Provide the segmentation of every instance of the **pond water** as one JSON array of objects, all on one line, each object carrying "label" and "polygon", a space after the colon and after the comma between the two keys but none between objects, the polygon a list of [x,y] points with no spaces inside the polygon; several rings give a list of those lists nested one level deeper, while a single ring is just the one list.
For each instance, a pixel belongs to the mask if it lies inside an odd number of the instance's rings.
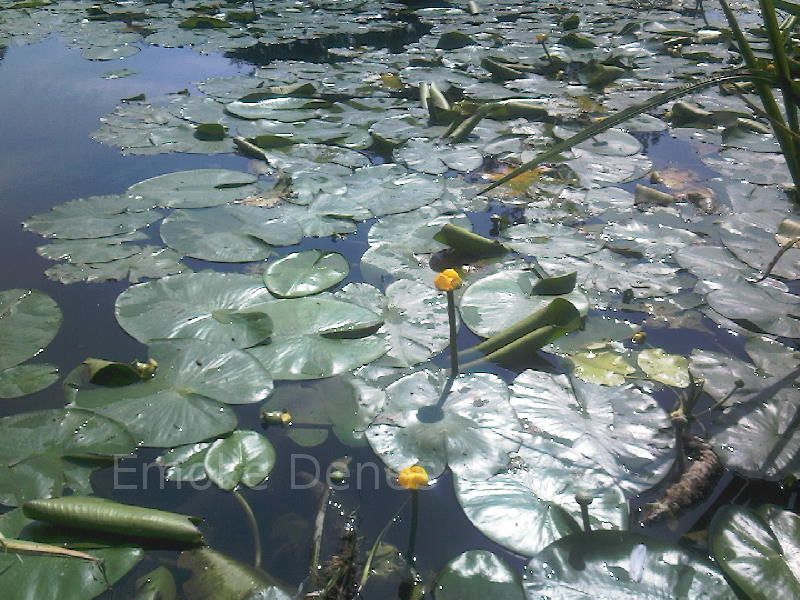
[{"label": "pond water", "polygon": [[[703,89],[693,119],[682,126],[662,108],[547,160],[548,169],[477,197],[482,188],[595,119],[684,81],[709,75],[737,54],[714,36],[725,17],[709,12],[707,27],[685,7],[603,6],[598,15],[584,17],[574,39],[560,39],[569,10],[532,14],[525,3],[504,2],[471,16],[462,4],[278,3],[249,25],[188,27],[185,18],[246,14],[251,5],[208,11],[197,3],[103,5],[104,16],[80,3],[0,9],[0,109],[0,252],[0,290],[39,290],[56,302],[63,317],[52,340],[41,334],[42,350],[13,363],[13,336],[35,339],[41,321],[10,322],[15,298],[2,297],[0,373],[26,360],[58,367],[58,383],[0,400],[0,534],[64,545],[73,533],[14,528],[24,501],[76,493],[201,517],[205,545],[240,562],[209,579],[170,542],[133,540],[146,550],[119,570],[109,591],[87,565],[78,583],[67,558],[36,556],[0,565],[0,581],[14,598],[28,598],[38,569],[62,573],[47,579],[51,597],[134,597],[157,567],[166,567],[186,598],[244,598],[257,589],[284,599],[321,588],[343,563],[349,574],[325,598],[351,598],[374,543],[383,542],[363,597],[499,598],[549,597],[588,585],[597,562],[610,579],[597,594],[680,597],[749,597],[750,587],[731,559],[737,542],[751,549],[761,577],[771,555],[740,530],[745,519],[785,555],[800,549],[795,520],[800,392],[797,386],[798,250],[789,249],[765,284],[755,280],[784,242],[774,237],[797,210],[781,187],[790,182],[773,138],[737,97]],[[445,295],[434,288],[434,272],[452,266],[460,270],[458,349],[467,349],[563,297],[582,322],[511,362],[481,362],[450,383]],[[168,449],[235,437],[234,431],[257,433],[259,457],[237,445],[221,468],[236,481],[225,489],[204,445],[180,469],[193,468],[197,481],[176,481],[159,465]],[[72,400],[81,420],[72,442],[26,442],[14,416],[63,407]],[[349,268],[313,293],[279,294],[275,289],[329,276],[306,266],[273,275],[263,273],[280,258],[317,250],[343,255]],[[116,388],[93,385],[75,369],[89,356],[128,363],[158,356],[156,377]],[[498,240],[514,251],[483,261],[445,248],[431,237],[447,221]],[[460,142],[452,141],[445,122],[478,103],[539,97],[537,106],[511,106],[519,115],[485,118]],[[85,466],[86,454],[105,454],[78,439],[83,428],[119,427],[137,449],[114,462]],[[142,277],[108,274],[109,259],[77,260],[106,247],[115,231],[114,251],[137,244],[154,246],[164,262],[141,258]],[[201,169],[236,171],[242,181],[206,180],[202,173],[145,192],[131,186],[161,175]],[[584,532],[574,495],[590,487],[593,529],[630,530],[612,539]],[[395,485],[398,471],[416,463],[429,469],[432,485],[416,493]],[[577,284],[555,294],[530,291],[537,280],[577,271]],[[640,522],[665,493],[693,497],[654,522]],[[419,83],[443,89],[449,108],[424,110],[417,99]],[[319,582],[308,579],[319,515],[324,515]],[[260,566],[282,590],[239,568],[253,562],[255,535],[261,546]],[[95,207],[57,216],[65,202],[106,195]],[[235,150],[235,134],[262,145],[265,160]],[[777,590],[800,590],[800,581],[788,568],[775,575]],[[292,425],[265,424],[261,409],[293,413]],[[193,134],[198,124],[224,124],[220,141]],[[690,435],[670,416],[678,402],[688,410]],[[430,423],[416,409],[438,402],[445,416]],[[43,255],[61,241],[74,255],[57,262]],[[606,85],[590,86],[597,69],[620,69]],[[563,556],[587,560],[592,568],[554,565]],[[348,457],[349,477],[326,480]],[[599,66],[593,51],[623,49]],[[696,578],[672,582],[681,562]],[[271,332],[264,334],[255,316],[266,314]],[[126,543],[103,536],[113,553]],[[95,233],[122,215],[114,231]],[[699,465],[697,480],[680,477]],[[669,50],[684,35],[682,53]],[[31,434],[60,436],[42,427]],[[23,33],[35,21],[43,31]],[[246,469],[262,474],[248,483]]]}]

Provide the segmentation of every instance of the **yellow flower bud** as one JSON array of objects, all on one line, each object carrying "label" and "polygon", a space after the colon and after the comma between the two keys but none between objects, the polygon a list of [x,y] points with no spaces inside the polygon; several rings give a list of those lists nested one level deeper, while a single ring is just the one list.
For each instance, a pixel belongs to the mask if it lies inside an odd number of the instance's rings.
[{"label": "yellow flower bud", "polygon": [[462,286],[462,280],[458,272],[453,269],[446,269],[437,276],[434,281],[436,288],[442,291],[452,291]]},{"label": "yellow flower bud", "polygon": [[405,489],[413,490],[417,490],[427,485],[429,481],[429,477],[426,470],[420,465],[415,465],[401,470],[398,476],[398,484]]},{"label": "yellow flower bud", "polygon": [[538,34],[536,37],[536,42],[540,44],[542,44],[546,42],[549,38],[548,34],[542,33],[544,34]]}]

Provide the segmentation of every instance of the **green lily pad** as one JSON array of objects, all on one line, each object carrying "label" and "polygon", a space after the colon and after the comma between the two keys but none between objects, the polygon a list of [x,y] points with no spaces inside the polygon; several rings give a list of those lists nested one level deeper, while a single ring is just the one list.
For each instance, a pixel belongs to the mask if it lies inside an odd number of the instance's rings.
[{"label": "green lily pad", "polygon": [[250,349],[250,353],[255,356],[276,379],[314,379],[336,375],[368,363],[385,354],[388,348],[383,338],[374,334],[382,324],[382,319],[373,312],[356,305],[326,297],[309,297],[305,298],[277,300],[264,305],[262,309],[272,321],[274,329],[267,343]]},{"label": "green lily pad", "polygon": [[13,506],[31,499],[60,496],[67,487],[77,493],[91,493],[89,478],[91,471],[101,465],[97,461],[72,459],[91,457],[104,458],[130,453],[135,447],[134,439],[125,427],[117,421],[80,409],[70,408],[29,412],[0,419],[0,503]]},{"label": "green lily pad", "polygon": [[521,576],[503,560],[492,553],[484,550],[473,550],[464,553],[449,562],[437,576],[434,585],[436,600],[481,600],[487,598],[496,598],[506,600],[525,600]]},{"label": "green lily pad", "polygon": [[173,576],[169,570],[165,567],[161,566],[151,571],[136,580],[136,594],[132,600],[177,600],[177,587]]},{"label": "green lily pad", "polygon": [[126,235],[98,239],[76,240],[57,240],[37,248],[37,253],[51,260],[64,260],[74,263],[102,263],[127,258],[142,250],[140,246],[123,242],[146,239],[145,235],[139,232]]},{"label": "green lily pad", "polygon": [[471,479],[487,479],[505,467],[509,460],[509,454],[519,448],[521,436],[519,423],[509,403],[509,391],[504,382],[496,376],[483,373],[459,375],[454,381],[448,382],[447,372],[439,370],[423,370],[401,378],[386,388],[386,403],[365,434],[372,448],[390,468],[398,472],[407,466],[421,464],[433,479],[440,476],[447,466],[460,477]]},{"label": "green lily pad", "polygon": [[590,511],[590,522],[593,529],[623,529],[628,522],[628,505],[624,494],[611,477],[588,458],[566,446],[539,436],[532,436],[525,439],[512,468],[485,481],[470,481],[456,477],[456,491],[459,503],[470,521],[489,538],[516,553],[531,557],[561,537],[582,531],[580,507],[575,500],[575,495],[581,492],[591,494],[594,498]]},{"label": "green lily pad", "polygon": [[47,269],[45,273],[49,279],[66,284],[80,282],[97,283],[120,280],[128,280],[134,284],[144,279],[156,279],[171,275],[192,272],[189,268],[180,261],[180,255],[168,248],[153,246],[149,245],[138,249],[133,255],[121,259],[97,263],[69,263],[55,265]]},{"label": "green lily pad", "polygon": [[462,172],[468,172],[480,168],[483,163],[483,154],[472,146],[459,145],[453,146],[440,144],[421,138],[415,138],[410,140],[402,147],[394,151],[394,157],[410,169],[433,175],[442,175],[450,170]]},{"label": "green lily pad", "polygon": [[574,374],[584,381],[602,385],[617,386],[625,384],[625,376],[634,373],[636,369],[621,355],[612,351],[585,351],[571,354],[570,358],[574,364]]},{"label": "green lily pad", "polygon": [[125,422],[141,445],[152,447],[168,447],[197,442],[227,433],[235,428],[237,420],[232,410],[220,403],[241,404],[258,402],[272,392],[272,378],[248,353],[228,347],[221,347],[198,340],[176,340],[151,343],[150,354],[160,365],[153,379],[119,388],[86,387],[71,391],[74,404]]},{"label": "green lily pad", "polygon": [[9,289],[0,292],[0,371],[13,367],[35,356],[53,340],[62,322],[62,314],[56,302],[46,294],[37,290]]},{"label": "green lily pad", "polygon": [[446,245],[435,240],[434,236],[448,223],[467,229],[471,229],[471,224],[468,217],[462,213],[456,214],[442,214],[435,207],[423,207],[410,212],[386,216],[375,223],[369,231],[369,244],[373,246],[384,243],[403,248],[416,253],[431,253],[444,249]]},{"label": "green lily pad", "polygon": [[205,471],[210,480],[222,489],[227,490],[232,490],[240,484],[253,488],[257,486],[267,478],[275,463],[276,455],[274,448],[267,438],[257,432],[249,431],[236,431],[228,437],[214,441],[205,453],[204,462]]},{"label": "green lily pad", "polygon": [[194,338],[241,348],[249,347],[267,338],[272,331],[272,324],[262,309],[273,298],[258,278],[230,273],[204,272],[173,276],[131,287],[118,297],[116,303],[116,317],[123,329],[136,339],[145,343],[151,340],[170,338]]},{"label": "green lily pad", "polygon": [[519,417],[542,433],[567,446],[591,460],[608,473],[626,493],[635,494],[654,486],[667,474],[675,458],[673,430],[667,413],[661,409],[652,397],[634,388],[601,386],[576,380],[566,375],[555,375],[528,370],[518,376],[513,385],[511,402]]},{"label": "green lily pad", "polygon": [[227,204],[247,197],[258,191],[254,184],[258,177],[248,173],[221,169],[198,169],[187,171],[169,173],[139,182],[130,187],[127,192],[131,197],[150,202],[155,206],[170,208],[200,208]]},{"label": "green lily pad", "polygon": [[446,297],[432,286],[409,280],[402,279],[388,285],[385,296],[372,286],[361,283],[352,283],[336,294],[337,298],[359,305],[380,315],[384,321],[378,332],[389,342],[389,349],[380,363],[398,367],[405,367],[420,363],[446,348],[449,343],[449,330]]},{"label": "green lily pad", "polygon": [[756,510],[745,507],[728,505],[716,512],[710,528],[709,537],[714,557],[728,576],[751,598],[790,598],[800,596],[800,574],[794,559],[800,551],[800,518],[796,514],[773,505],[765,505]]},{"label": "green lily pad", "polygon": [[688,369],[689,361],[685,357],[667,353],[662,349],[642,349],[637,358],[639,367],[652,379],[673,387],[685,388],[690,385],[690,378]]},{"label": "green lily pad", "polygon": [[252,102],[244,102],[238,101],[230,103],[225,106],[226,112],[242,119],[254,120],[261,119],[291,122],[308,120],[317,116],[316,109],[329,107],[330,103],[323,100],[308,98],[283,97],[285,98],[273,98]]},{"label": "green lily pad", "polygon": [[[48,598],[68,598],[78,600],[90,600],[102,594],[136,566],[144,554],[141,548],[127,546],[109,547],[69,537],[66,541],[69,545],[98,558],[98,562],[66,557],[7,552],[0,553],[0,584],[4,588],[3,596],[9,600],[30,600]],[[0,516],[0,535],[8,538],[55,544],[53,539],[41,540],[28,533],[32,521],[25,518],[21,510],[15,510]]]},{"label": "green lily pad", "polygon": [[58,368],[49,364],[28,364],[9,368],[0,372],[0,398],[13,398],[37,392],[50,386],[59,379]]},{"label": "green lily pad", "polygon": [[24,227],[45,237],[69,240],[102,238],[130,234],[153,223],[163,216],[159,211],[150,210],[145,200],[121,196],[100,196],[72,201],[55,207],[50,211],[31,217],[23,223]]},{"label": "green lily pad", "polygon": [[607,531],[595,531],[569,536],[552,544],[532,559],[528,566],[525,588],[528,598],[570,598],[583,597],[601,600],[611,600],[615,598],[636,598],[640,600],[662,600],[668,598],[704,598],[716,600],[733,600],[738,597],[730,588],[721,573],[710,563],[685,551],[679,547],[634,533]]},{"label": "green lily pad", "polygon": [[157,464],[166,468],[165,479],[169,481],[178,481],[182,482],[201,481],[207,477],[205,466],[205,455],[212,442],[199,442],[172,448],[156,459]]},{"label": "green lily pad", "polygon": [[555,298],[563,298],[573,304],[584,315],[588,309],[588,301],[583,293],[575,291],[560,296],[544,295],[532,295],[532,290],[538,279],[531,271],[515,269],[492,274],[470,285],[462,296],[459,309],[465,324],[474,332],[483,337],[490,337],[548,305]]},{"label": "green lily pad", "polygon": [[265,273],[264,280],[267,287],[272,294],[280,298],[294,298],[312,295],[334,286],[348,276],[350,266],[344,256],[335,252],[324,252],[320,250],[310,250],[297,253],[293,253],[271,264]]}]

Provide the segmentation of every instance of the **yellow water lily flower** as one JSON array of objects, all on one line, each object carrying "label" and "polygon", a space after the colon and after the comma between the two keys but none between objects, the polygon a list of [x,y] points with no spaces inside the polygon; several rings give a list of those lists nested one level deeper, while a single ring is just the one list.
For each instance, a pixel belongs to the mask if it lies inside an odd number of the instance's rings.
[{"label": "yellow water lily flower", "polygon": [[427,485],[429,481],[429,477],[427,471],[420,465],[415,465],[401,470],[398,476],[398,484],[405,489],[413,490],[417,490]]},{"label": "yellow water lily flower", "polygon": [[436,288],[442,291],[452,291],[462,286],[462,279],[456,270],[452,269],[447,269],[438,274],[434,281]]}]

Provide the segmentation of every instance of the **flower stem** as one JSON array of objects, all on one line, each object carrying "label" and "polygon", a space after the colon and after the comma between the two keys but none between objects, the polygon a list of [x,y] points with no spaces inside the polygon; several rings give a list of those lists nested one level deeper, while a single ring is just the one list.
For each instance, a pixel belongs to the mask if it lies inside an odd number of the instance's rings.
[{"label": "flower stem", "polygon": [[454,292],[452,291],[447,291],[448,313],[450,332],[450,346],[451,368],[451,377],[456,378],[459,373],[459,367],[457,343],[457,321],[455,305]]},{"label": "flower stem", "polygon": [[254,558],[253,563],[256,568],[260,568],[261,562],[261,543],[258,523],[252,509],[246,499],[242,496],[238,490],[233,490],[233,495],[241,505],[245,513],[253,535],[254,545]]},{"label": "flower stem", "polygon": [[410,528],[409,543],[407,555],[407,559],[410,565],[413,565],[415,558],[415,551],[417,532],[417,527],[419,508],[419,495],[418,490],[411,490],[411,511]]}]

